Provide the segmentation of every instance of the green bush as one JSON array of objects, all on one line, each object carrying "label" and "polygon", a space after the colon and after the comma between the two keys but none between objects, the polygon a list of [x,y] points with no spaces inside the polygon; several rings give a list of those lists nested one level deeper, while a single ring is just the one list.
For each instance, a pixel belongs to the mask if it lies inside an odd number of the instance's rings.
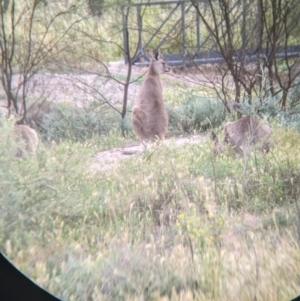
[{"label": "green bush", "polygon": [[281,102],[282,92],[277,94],[276,96],[272,96],[268,89],[265,94],[261,99],[257,97],[253,97],[250,105],[248,97],[243,98],[240,105],[240,111],[242,115],[247,116],[252,115],[257,112],[258,115],[263,118],[272,118],[276,120],[282,127],[287,128],[291,127],[295,129],[300,133],[300,89],[299,84],[290,91],[288,98],[287,107],[283,110],[281,107]]},{"label": "green bush", "polygon": [[100,107],[95,102],[81,107],[76,107],[70,104],[64,103],[54,105],[50,113],[44,115],[40,128],[40,132],[43,139],[53,141],[59,142],[63,140],[68,140],[77,142],[86,140],[108,133],[112,128],[120,128],[121,116],[111,109]]},{"label": "green bush", "polygon": [[285,111],[280,111],[277,116],[277,119],[281,125],[282,126],[286,128],[291,127],[295,129],[299,132],[300,132],[300,88],[298,85],[297,87],[293,89],[290,93],[289,97],[288,106]]},{"label": "green bush", "polygon": [[196,131],[205,131],[210,128],[213,128],[218,126],[224,121],[225,117],[225,113],[223,104],[219,101],[215,99],[212,99],[194,94],[189,94],[186,98],[182,103],[182,104],[172,109],[168,107],[170,129],[172,130],[179,131],[180,129],[185,133],[190,133]]}]

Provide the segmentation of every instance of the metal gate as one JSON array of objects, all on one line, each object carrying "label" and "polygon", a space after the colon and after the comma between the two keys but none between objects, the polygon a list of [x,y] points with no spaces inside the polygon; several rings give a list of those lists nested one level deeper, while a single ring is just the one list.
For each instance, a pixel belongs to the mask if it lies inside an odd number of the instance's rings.
[{"label": "metal gate", "polygon": [[[173,59],[174,63],[178,59],[177,56],[183,56],[187,55],[188,49],[193,51],[195,53],[199,53],[200,49],[200,22],[199,17],[196,13],[190,1],[170,1],[166,2],[161,1],[157,2],[150,2],[146,3],[130,4],[130,9],[133,9],[136,16],[136,20],[138,36],[138,50],[132,60],[133,64],[140,64],[140,58],[141,56],[154,39],[156,39],[155,48],[161,48],[172,35],[176,34],[177,29],[180,33],[180,37],[177,36],[177,41],[180,41],[180,47],[177,47],[178,53]],[[158,23],[153,26],[153,33],[147,35],[143,32],[144,28],[144,22],[143,17],[146,10],[150,10],[154,7],[158,7],[160,10],[164,10],[164,16],[157,19]],[[129,42],[125,22],[128,6],[122,6],[123,30],[123,46],[126,53],[128,53]],[[195,31],[193,35],[195,43],[191,48],[187,43],[187,32],[186,16],[193,14],[189,21],[189,27],[194,27]],[[128,59],[125,54],[125,62],[128,63]],[[163,31],[163,36],[159,39],[157,35],[162,35]],[[179,59],[181,63],[183,59]]]},{"label": "metal gate", "polygon": [[[143,56],[144,52],[151,44],[155,39],[155,48],[162,48],[170,42],[170,37],[176,37],[179,46],[175,47],[179,52],[169,54],[168,51],[163,51],[166,59],[170,65],[181,65],[185,66],[191,64],[220,63],[224,61],[222,56],[216,51],[214,46],[209,44],[209,35],[203,31],[200,27],[200,18],[191,1],[184,0],[178,1],[164,1],[130,4],[122,6],[123,30],[123,46],[125,54],[125,63],[128,64],[129,42],[129,36],[128,22],[126,20],[130,15],[137,19],[133,21],[137,26],[130,29],[130,33],[136,32],[136,36],[138,42],[136,54],[131,58],[131,62],[136,65],[143,65],[147,59]],[[145,30],[145,24],[146,20],[144,20],[145,12],[155,8],[158,14],[162,11],[164,12],[161,17],[157,17],[157,24],[151,24],[151,34]],[[294,45],[292,46],[287,46],[286,49],[278,49],[276,55],[279,58],[284,56],[293,57],[300,57],[300,45]],[[242,49],[236,50],[237,57],[233,60],[238,60],[239,53],[243,52],[243,56],[246,62],[256,61],[257,57],[255,53],[256,49]],[[241,20],[245,19],[246,9],[237,14],[232,22],[235,24]],[[237,1],[230,10],[234,10],[239,5],[246,5],[253,2],[250,0]],[[262,56],[268,55],[267,50],[262,48]],[[241,34],[244,46],[245,33],[243,30]],[[201,40],[200,28],[203,34]],[[178,30],[178,34],[176,35],[176,30]],[[221,26],[221,22],[217,25]]]}]

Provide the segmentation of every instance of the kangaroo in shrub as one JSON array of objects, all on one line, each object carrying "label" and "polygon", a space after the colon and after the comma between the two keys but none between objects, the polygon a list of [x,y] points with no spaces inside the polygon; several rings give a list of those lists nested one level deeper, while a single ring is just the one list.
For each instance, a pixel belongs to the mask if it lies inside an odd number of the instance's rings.
[{"label": "kangaroo in shrub", "polygon": [[[241,147],[245,145],[246,143],[251,144],[261,144],[261,148],[267,152],[269,151],[271,145],[270,138],[272,133],[271,128],[267,125],[263,124],[255,117],[251,117],[243,117],[233,122],[227,122],[223,128],[224,142],[229,144],[233,146],[236,152],[240,154],[242,153]],[[212,133],[212,138],[215,144],[215,152],[220,154],[222,151],[222,146],[219,142],[217,137],[215,133]]]},{"label": "kangaroo in shrub", "polygon": [[142,143],[154,141],[157,138],[164,140],[168,127],[168,115],[162,97],[162,83],[159,74],[170,71],[170,68],[161,57],[158,50],[154,50],[152,51],[148,50],[147,55],[150,61],[150,65],[140,90],[134,107],[132,113],[132,122],[134,131],[142,141]]},{"label": "kangaroo in shrub", "polygon": [[37,134],[35,130],[26,125],[18,125],[18,124],[14,126],[14,133],[17,146],[16,156],[18,157],[22,157],[26,154],[24,153],[29,154],[35,156],[38,147],[39,141],[38,135]]}]

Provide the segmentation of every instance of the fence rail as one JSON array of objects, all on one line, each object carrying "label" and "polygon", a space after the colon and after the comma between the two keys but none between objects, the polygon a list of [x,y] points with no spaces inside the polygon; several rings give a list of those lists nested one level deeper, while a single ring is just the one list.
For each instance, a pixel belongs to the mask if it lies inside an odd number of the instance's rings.
[{"label": "fence rail", "polygon": [[[210,51],[201,52],[197,54],[188,54],[184,55],[180,54],[164,54],[164,58],[170,66],[190,66],[195,64],[199,65],[204,64],[218,64],[224,62],[224,58],[218,53],[214,51],[210,50]],[[233,58],[234,61],[239,62],[251,63],[252,62],[257,61],[258,57],[258,54],[256,50],[250,50],[246,51],[237,51],[236,54]],[[295,58],[300,57],[300,45],[292,45],[294,46],[289,46],[285,49],[283,48],[279,48],[275,55],[278,59],[287,57],[290,58]],[[132,64],[139,66],[145,66],[149,64],[149,61],[145,54],[136,59]],[[259,58],[262,60],[266,59],[271,52],[266,49],[262,49]]]}]

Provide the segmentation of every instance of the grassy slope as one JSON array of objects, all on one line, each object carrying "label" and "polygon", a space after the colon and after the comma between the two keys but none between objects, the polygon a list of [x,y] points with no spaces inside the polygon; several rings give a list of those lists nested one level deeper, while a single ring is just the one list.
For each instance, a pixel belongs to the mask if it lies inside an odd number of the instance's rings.
[{"label": "grassy slope", "polygon": [[1,203],[0,248],[23,272],[52,293],[66,300],[178,300],[179,296],[184,300],[253,300],[287,300],[297,295],[300,264],[299,246],[296,234],[296,209],[291,204],[298,198],[300,153],[299,135],[292,131],[275,130],[276,148],[266,156],[255,152],[240,159],[226,156],[216,158],[212,156],[209,142],[199,145],[163,146],[122,161],[113,169],[95,173],[90,168],[93,154],[97,151],[126,144],[115,132],[97,142],[93,140],[82,143],[65,142],[47,149],[41,146],[37,163],[30,159],[20,161],[12,160],[12,150],[5,141],[10,141],[10,125],[3,132],[7,139],[2,139],[0,162]]}]

